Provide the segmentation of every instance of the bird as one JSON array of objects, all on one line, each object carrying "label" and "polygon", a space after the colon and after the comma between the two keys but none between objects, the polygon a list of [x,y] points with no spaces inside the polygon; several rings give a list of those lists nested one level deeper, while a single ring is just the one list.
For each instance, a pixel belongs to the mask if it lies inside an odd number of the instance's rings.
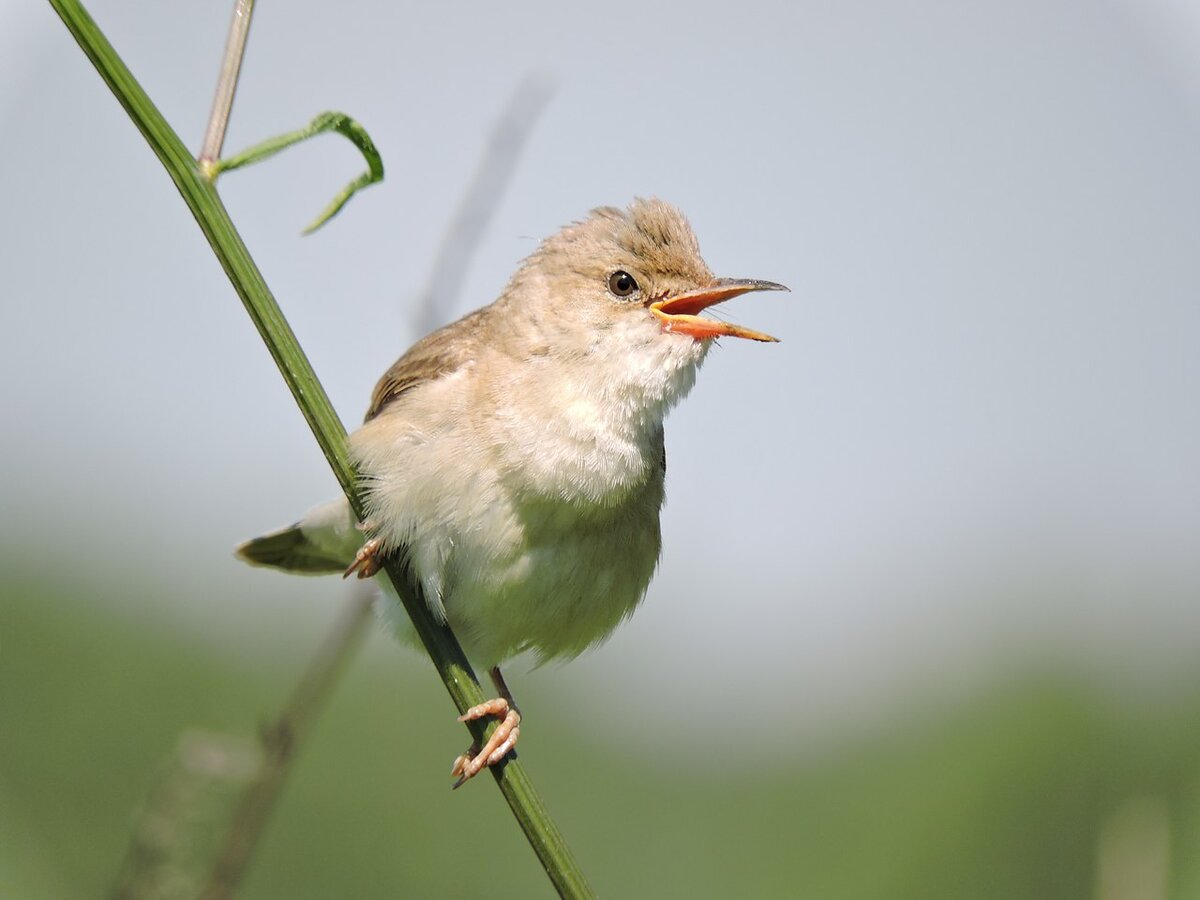
[{"label": "bird", "polygon": [[[448,622],[472,662],[488,669],[499,696],[467,711],[459,721],[495,717],[501,722],[484,746],[473,745],[451,766],[456,787],[508,756],[520,736],[521,715],[499,665],[528,652],[540,662],[570,659],[604,640],[640,603],[659,562],[666,468],[664,417],[694,386],[698,369],[719,337],[770,343],[775,337],[700,314],[713,305],[750,292],[789,290],[772,281],[715,277],[703,259],[694,231],[682,213],[664,200],[637,198],[625,208],[603,206],[547,238],[521,263],[496,301],[420,339],[378,380],[363,423],[347,440],[367,511],[360,523],[344,497],[317,507],[289,526],[243,543],[235,554],[247,563],[303,574],[375,575],[390,554],[403,558],[435,615]],[[399,637],[416,640],[396,597],[382,604]]]}]

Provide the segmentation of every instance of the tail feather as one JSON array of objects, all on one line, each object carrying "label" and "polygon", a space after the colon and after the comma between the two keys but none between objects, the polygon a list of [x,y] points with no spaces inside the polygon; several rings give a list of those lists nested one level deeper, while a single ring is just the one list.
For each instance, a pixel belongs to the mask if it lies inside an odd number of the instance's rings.
[{"label": "tail feather", "polygon": [[344,572],[353,559],[363,540],[345,497],[311,509],[298,523],[247,541],[235,549],[235,556],[252,565],[275,568],[294,573],[315,575]]},{"label": "tail feather", "polygon": [[340,573],[345,570],[347,563],[330,555],[325,549],[309,541],[299,523],[292,526],[247,541],[235,549],[235,556],[252,565],[276,568],[299,574],[319,574]]}]

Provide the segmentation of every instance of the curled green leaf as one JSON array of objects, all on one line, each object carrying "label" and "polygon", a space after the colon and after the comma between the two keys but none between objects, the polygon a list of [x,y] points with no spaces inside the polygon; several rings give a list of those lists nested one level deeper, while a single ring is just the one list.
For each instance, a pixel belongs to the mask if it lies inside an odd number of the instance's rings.
[{"label": "curled green leaf", "polygon": [[317,116],[304,128],[268,139],[228,158],[217,161],[213,166],[210,178],[214,180],[219,174],[264,160],[293,145],[325,132],[337,132],[352,142],[364,156],[368,166],[368,170],[346,185],[302,233],[309,234],[318,229],[338,213],[356,192],[383,179],[384,171],[381,155],[363,126],[346,114],[338,112],[324,112]]}]

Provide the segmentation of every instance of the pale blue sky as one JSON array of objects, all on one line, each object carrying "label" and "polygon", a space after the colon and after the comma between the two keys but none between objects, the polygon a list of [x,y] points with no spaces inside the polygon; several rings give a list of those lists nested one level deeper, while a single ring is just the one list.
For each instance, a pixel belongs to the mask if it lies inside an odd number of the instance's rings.
[{"label": "pale blue sky", "polygon": [[[557,85],[469,275],[460,312],[490,301],[537,239],[595,206],[658,194],[688,212],[715,272],[784,281],[794,293],[744,298],[730,316],[784,339],[778,347],[730,343],[711,357],[692,396],[668,421],[669,476],[664,558],[645,607],[602,649],[550,676],[575,690],[643,685],[633,701],[670,719],[680,692],[697,686],[727,701],[736,725],[771,737],[760,703],[763,680],[790,682],[803,723],[818,733],[949,683],[953,689],[991,677],[1015,656],[1065,654],[1090,672],[1158,673],[1200,649],[1200,368],[1200,66],[1200,17],[1182,2],[887,3],[883,2],[676,5],[608,4],[260,4],[227,147],[234,150],[336,107],[362,120],[384,154],[388,175],[321,234],[302,240],[297,232],[360,165],[352,149],[330,136],[221,181],[222,195],[348,424],[360,417],[376,377],[415,338],[408,313],[498,109],[527,72],[545,72]],[[334,581],[292,581],[237,566],[229,548],[334,493],[334,482],[241,307],[166,176],[47,6],[0,5],[0,102],[5,128],[0,256],[7,284],[0,344],[0,400],[6,421],[0,461],[6,556],[73,582],[98,563],[116,605],[126,578],[157,596],[146,616],[224,639],[271,646],[270,634],[316,633],[341,589]],[[230,10],[173,0],[151,4],[94,2],[89,9],[187,143],[199,145]]]}]

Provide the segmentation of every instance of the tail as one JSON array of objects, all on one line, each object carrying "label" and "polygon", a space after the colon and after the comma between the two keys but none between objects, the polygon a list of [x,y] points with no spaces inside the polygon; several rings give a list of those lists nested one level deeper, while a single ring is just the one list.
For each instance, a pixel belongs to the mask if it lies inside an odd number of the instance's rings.
[{"label": "tail", "polygon": [[235,555],[248,564],[273,568],[297,574],[314,575],[344,572],[353,560],[363,538],[357,528],[353,515],[344,497],[310,510],[301,520],[290,526],[246,541],[235,549]]}]

